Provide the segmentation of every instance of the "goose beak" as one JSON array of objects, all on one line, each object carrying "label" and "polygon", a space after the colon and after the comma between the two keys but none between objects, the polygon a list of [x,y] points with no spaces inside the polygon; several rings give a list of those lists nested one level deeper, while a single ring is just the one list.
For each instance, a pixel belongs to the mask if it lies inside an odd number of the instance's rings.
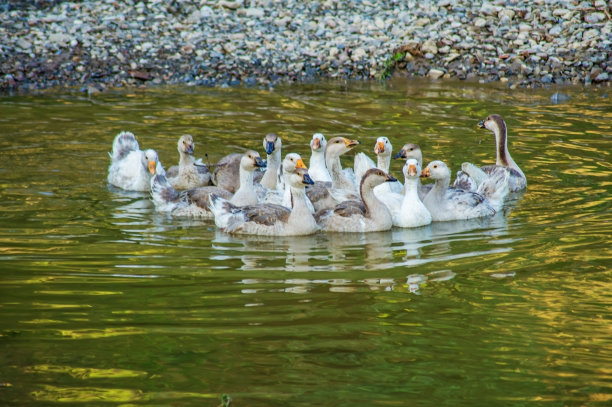
[{"label": "goose beak", "polygon": [[156,161],[149,161],[148,164],[148,169],[151,174],[155,174],[156,170]]},{"label": "goose beak", "polygon": [[374,152],[376,154],[384,153],[385,149],[384,143],[382,142],[377,142],[375,147]]},{"label": "goose beak", "polygon": [[352,148],[360,144],[360,141],[358,140],[352,140],[345,138],[344,137],[344,142],[347,148]]},{"label": "goose beak", "polygon": [[481,128],[485,128],[485,120],[481,120],[478,124],[478,127]]},{"label": "goose beak", "polygon": [[297,160],[296,164],[296,168],[302,168],[307,169],[307,167],[306,167],[304,162],[301,158]]},{"label": "goose beak", "polygon": [[274,144],[274,143],[275,142],[267,141],[265,150],[267,154],[271,154],[274,150],[275,149]]},{"label": "goose beak", "polygon": [[385,182],[395,182],[398,180],[389,174],[387,174]]},{"label": "goose beak", "polygon": [[429,168],[426,168],[421,172],[420,177],[422,177],[426,178],[430,177],[430,172]]},{"label": "goose beak", "polygon": [[406,158],[406,155],[405,155],[403,150],[400,151],[393,156],[394,159],[402,159]]},{"label": "goose beak", "polygon": [[309,185],[314,185],[314,181],[311,178],[308,173],[304,173],[306,174],[303,174],[303,178],[302,179],[304,184]]},{"label": "goose beak", "polygon": [[193,144],[189,144],[186,151],[184,151],[188,154],[193,154],[194,152],[194,146]]},{"label": "goose beak", "polygon": [[313,139],[312,144],[311,142],[311,147],[313,150],[317,150],[321,148],[321,141],[317,138],[318,139]]},{"label": "goose beak", "polygon": [[255,160],[255,166],[261,168],[265,168],[267,164],[259,157],[256,157]]},{"label": "goose beak", "polygon": [[410,164],[408,167],[408,174],[411,176],[416,176],[417,174],[417,170],[415,165],[414,164]]}]

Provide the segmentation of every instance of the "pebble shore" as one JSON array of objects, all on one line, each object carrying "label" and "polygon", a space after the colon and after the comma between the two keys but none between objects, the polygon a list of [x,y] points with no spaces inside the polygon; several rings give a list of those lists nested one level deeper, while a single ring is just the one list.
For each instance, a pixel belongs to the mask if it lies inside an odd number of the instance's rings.
[{"label": "pebble shore", "polygon": [[470,1],[466,0],[416,1],[249,0],[187,1],[149,0],[145,1],[119,0],[79,1],[0,0],[0,91],[29,91],[54,87],[73,88],[90,92],[122,87],[179,84],[210,86],[269,86],[279,82],[303,82],[321,78],[382,79],[391,75],[415,76],[432,79],[451,78],[507,83],[511,87],[536,87],[554,84],[576,84],[609,86],[612,73],[612,1],[525,0]]}]

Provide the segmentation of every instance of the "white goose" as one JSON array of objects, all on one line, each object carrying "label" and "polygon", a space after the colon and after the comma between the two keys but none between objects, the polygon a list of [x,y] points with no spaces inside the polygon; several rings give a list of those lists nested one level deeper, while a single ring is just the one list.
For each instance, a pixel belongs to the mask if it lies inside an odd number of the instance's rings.
[{"label": "white goose", "polygon": [[280,172],[282,143],[280,137],[273,133],[268,133],[263,140],[263,145],[267,155],[267,167],[265,172],[259,183],[266,188],[275,190]]},{"label": "white goose", "polygon": [[179,165],[170,167],[166,172],[166,176],[171,185],[176,189],[189,189],[209,185],[211,177],[210,170],[202,163],[201,159],[197,160],[193,158],[194,148],[195,144],[191,135],[187,134],[180,137],[177,146],[180,156]]},{"label": "white goose", "polygon": [[[419,145],[414,143],[406,143],[402,148],[393,158],[398,159],[402,159],[406,160],[411,158],[417,160],[420,168],[424,167],[423,166],[423,162],[422,151]],[[418,181],[418,189],[419,197],[422,201],[433,186],[433,183],[422,184],[420,178]]]},{"label": "white goose", "polygon": [[493,177],[495,173],[500,171],[503,173],[505,168],[510,170],[509,191],[514,192],[525,189],[527,185],[527,181],[523,172],[511,157],[507,145],[507,128],[505,123],[501,116],[497,114],[492,114],[485,119],[478,123],[478,127],[488,129],[494,133],[496,142],[496,164],[492,165],[484,166],[480,168],[470,163],[462,163],[462,171],[457,172],[457,177],[453,185],[462,188],[472,190],[476,190],[481,183],[489,177]]},{"label": "white goose", "polygon": [[334,209],[321,211],[314,215],[321,230],[340,232],[369,232],[389,230],[392,226],[392,219],[391,214],[388,209],[375,195],[373,191],[374,187],[385,182],[391,182],[397,180],[376,167],[367,171],[362,178],[360,186],[361,201],[346,201],[338,205]]},{"label": "white goose", "polygon": [[[280,190],[277,186],[277,190],[269,190],[261,202],[282,205],[286,207],[291,207],[291,189],[289,183],[285,181],[289,178],[290,174],[295,173],[296,169],[300,168],[308,170],[299,154],[295,153],[290,153],[285,156],[281,165],[282,181],[280,184],[284,186]],[[307,204],[312,213],[316,212],[310,200],[307,200]],[[310,171],[307,172],[310,176]]]},{"label": "white goose", "polygon": [[157,211],[171,214],[176,217],[189,217],[210,218],[214,217],[210,211],[210,196],[214,194],[229,200],[234,204],[239,206],[257,203],[257,198],[253,184],[253,173],[255,169],[265,165],[257,152],[250,150],[243,154],[240,164],[240,186],[233,196],[230,192],[219,187],[209,186],[195,188],[178,192],[174,189],[163,174],[158,174],[151,180],[151,196]]},{"label": "white goose", "polygon": [[407,228],[423,226],[431,223],[432,219],[431,215],[420,199],[418,193],[419,182],[421,171],[421,167],[416,159],[411,158],[407,160],[403,168],[403,173],[405,178],[404,189],[404,194],[388,193],[377,195],[390,210],[392,217],[394,226]]},{"label": "white goose", "polygon": [[111,159],[111,163],[108,169],[108,175],[107,179],[110,184],[123,189],[131,191],[149,191],[151,179],[155,173],[164,173],[164,170],[155,151],[150,149],[144,151],[140,151],[138,143],[133,133],[124,131],[116,136],[113,142],[113,146],[112,151],[109,155]]},{"label": "white goose", "polygon": [[[361,178],[366,171],[371,168],[378,168],[388,173],[389,173],[390,166],[392,155],[392,145],[390,141],[387,137],[378,137],[374,148],[374,152],[377,158],[377,163],[375,164],[373,160],[368,157],[365,153],[357,153],[355,157],[355,165],[354,163],[356,183],[360,183]],[[390,191],[400,193],[402,189],[402,184],[398,182],[399,183],[384,183],[375,188],[375,193]]]},{"label": "white goose", "polygon": [[317,225],[311,212],[306,202],[307,198],[304,191],[305,185],[310,185],[314,183],[304,168],[297,168],[295,172],[289,175],[287,181],[291,190],[291,199],[292,205],[291,209],[280,205],[270,204],[261,204],[238,207],[216,195],[211,195],[211,209],[215,216],[215,224],[223,231],[229,233],[274,236],[290,236],[307,235],[315,233],[317,229]]},{"label": "white goose", "polygon": [[429,211],[433,221],[444,221],[469,219],[494,215],[502,207],[504,199],[508,192],[508,183],[509,175],[508,171],[501,173],[499,178],[492,178],[479,189],[488,196],[478,193],[449,187],[450,183],[450,171],[446,164],[441,161],[433,161],[422,171],[421,176],[430,177],[435,180],[434,186],[424,199],[423,203]]},{"label": "white goose", "polygon": [[314,182],[333,182],[325,162],[325,154],[324,154],[327,143],[323,134],[319,133],[315,133],[310,144],[311,150],[311,156],[309,164],[310,165],[309,174]]}]

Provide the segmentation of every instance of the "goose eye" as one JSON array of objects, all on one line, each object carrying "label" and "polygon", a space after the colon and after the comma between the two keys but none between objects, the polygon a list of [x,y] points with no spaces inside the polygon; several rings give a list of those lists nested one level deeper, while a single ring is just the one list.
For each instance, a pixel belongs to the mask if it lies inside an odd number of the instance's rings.
[{"label": "goose eye", "polygon": [[433,168],[437,168],[437,165],[434,165]]}]

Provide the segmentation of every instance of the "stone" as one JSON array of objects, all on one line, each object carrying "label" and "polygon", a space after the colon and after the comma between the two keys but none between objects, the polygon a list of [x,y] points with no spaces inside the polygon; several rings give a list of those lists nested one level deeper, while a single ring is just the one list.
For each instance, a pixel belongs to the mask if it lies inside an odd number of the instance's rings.
[{"label": "stone", "polygon": [[427,74],[428,77],[435,80],[443,76],[445,72],[441,70],[437,69],[430,69],[428,73]]}]

